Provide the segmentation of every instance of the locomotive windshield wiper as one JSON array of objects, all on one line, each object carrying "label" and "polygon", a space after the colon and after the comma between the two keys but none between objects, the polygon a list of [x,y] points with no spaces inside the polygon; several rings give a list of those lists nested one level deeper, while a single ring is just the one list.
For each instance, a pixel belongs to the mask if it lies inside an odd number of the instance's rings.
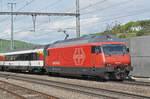
[{"label": "locomotive windshield wiper", "polygon": [[112,55],[109,51],[108,54],[110,57]]},{"label": "locomotive windshield wiper", "polygon": [[125,52],[123,52],[123,57],[125,54]]}]

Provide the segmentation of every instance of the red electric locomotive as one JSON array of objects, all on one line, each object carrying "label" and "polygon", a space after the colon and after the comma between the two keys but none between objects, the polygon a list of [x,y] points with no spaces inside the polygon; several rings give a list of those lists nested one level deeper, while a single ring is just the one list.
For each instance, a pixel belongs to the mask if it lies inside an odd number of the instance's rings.
[{"label": "red electric locomotive", "polygon": [[131,65],[131,61],[129,51],[125,44],[125,42],[111,35],[103,35],[99,36],[92,36],[74,39],[65,40],[61,41],[58,41],[52,44],[47,48],[45,56],[45,67],[47,72],[52,73],[65,74],[69,75],[84,76],[89,76],[100,77],[108,80],[109,79],[113,79],[122,80],[127,77],[129,73],[132,69]]},{"label": "red electric locomotive", "polygon": [[69,75],[82,76],[89,76],[100,77],[109,80],[109,79],[113,79],[122,80],[127,77],[129,73],[132,69],[131,65],[131,61],[129,51],[125,44],[125,42],[121,40],[120,39],[110,35],[102,35],[100,36],[91,36],[74,39],[70,39],[66,40],[58,41],[52,44],[40,47],[41,48],[35,48],[27,50],[12,51],[4,52],[0,53],[0,70],[7,71],[26,71],[33,72],[37,71],[42,72],[40,71],[45,72],[45,70],[49,73],[53,73]]}]

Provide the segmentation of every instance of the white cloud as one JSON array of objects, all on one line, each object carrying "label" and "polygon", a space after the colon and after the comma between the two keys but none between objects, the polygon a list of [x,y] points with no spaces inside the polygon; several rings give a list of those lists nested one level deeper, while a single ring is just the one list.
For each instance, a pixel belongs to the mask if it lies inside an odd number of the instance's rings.
[{"label": "white cloud", "polygon": [[[150,14],[146,14],[134,16],[119,18],[121,19],[112,19],[119,16],[127,15],[129,11],[139,10],[143,8],[149,9],[150,8],[149,4],[150,0],[100,0],[80,0],[81,16],[81,34],[86,34],[98,32],[103,31],[108,23],[110,24],[111,23],[116,21],[116,20],[121,23],[125,23],[132,20],[149,19]],[[62,39],[66,36],[62,33],[57,31],[60,29],[64,29],[64,27],[70,35],[70,38],[75,37],[75,30],[69,30],[65,28],[70,28],[75,28],[76,22],[75,18],[69,19],[70,17],[63,18],[61,17],[50,17],[51,21],[52,22],[48,23],[49,17],[37,17],[37,23],[35,24],[39,24],[43,23],[43,25],[40,25],[36,26],[36,32],[32,32],[29,30],[33,29],[33,25],[31,19],[33,18],[30,16],[17,16],[17,18],[14,24],[14,39],[22,40],[37,43],[48,43],[57,40]],[[62,0],[59,4],[54,7],[50,7],[49,9],[45,9],[49,12],[55,11],[70,12],[75,12],[75,1],[77,0]],[[38,9],[43,8],[53,2],[54,2],[54,0],[50,1],[51,0],[46,0],[42,1],[43,0],[34,2],[30,5],[24,8],[22,11],[37,11]],[[8,28],[8,24],[10,27],[10,21],[8,20],[7,22],[1,23],[2,25],[1,29],[2,33],[0,33],[0,37],[5,36],[5,37],[10,38],[10,28]],[[20,8],[21,7],[26,3],[22,2],[21,4],[16,7],[16,9]],[[5,10],[7,11],[11,9],[7,7],[8,6],[3,7],[3,11]],[[123,3],[119,5],[113,6],[114,5],[122,2],[126,2],[127,1],[127,3]],[[94,12],[84,15],[81,14],[83,13],[92,12],[90,11],[94,11]],[[1,17],[0,16],[1,19],[5,18],[5,16]],[[24,30],[24,28],[29,27],[29,26],[31,27]],[[5,3],[9,1],[7,0],[3,0],[5,1]],[[82,9],[82,8],[87,8],[83,10]],[[45,11],[44,9],[40,12]],[[15,0],[19,2],[21,1],[17,0]],[[66,9],[65,10],[65,11],[62,10]],[[102,2],[105,1],[107,2]],[[145,11],[144,9],[143,12]],[[113,20],[108,20],[111,19]]]},{"label": "white cloud", "polygon": [[80,0],[80,6],[84,8],[85,7],[95,4],[102,1],[106,1],[104,0],[85,0],[87,1],[83,0]]},{"label": "white cloud", "polygon": [[6,29],[1,33],[0,34],[0,38],[5,39],[9,39],[10,37],[10,33],[11,33],[10,29],[6,28],[8,29]]}]

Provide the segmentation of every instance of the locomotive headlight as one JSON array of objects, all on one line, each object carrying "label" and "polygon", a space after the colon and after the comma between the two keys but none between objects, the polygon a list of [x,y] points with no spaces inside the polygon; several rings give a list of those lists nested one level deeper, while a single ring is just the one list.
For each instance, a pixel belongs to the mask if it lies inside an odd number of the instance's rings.
[{"label": "locomotive headlight", "polygon": [[124,66],[130,66],[128,64],[124,64]]},{"label": "locomotive headlight", "polygon": [[107,67],[110,67],[112,65],[110,64],[106,64]]}]

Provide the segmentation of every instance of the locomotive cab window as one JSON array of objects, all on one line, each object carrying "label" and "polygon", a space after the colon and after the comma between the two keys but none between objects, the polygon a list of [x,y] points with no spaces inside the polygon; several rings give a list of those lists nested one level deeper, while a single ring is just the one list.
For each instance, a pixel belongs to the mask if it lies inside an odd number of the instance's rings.
[{"label": "locomotive cab window", "polygon": [[101,47],[99,46],[92,46],[91,51],[93,53],[101,53]]},{"label": "locomotive cab window", "polygon": [[107,45],[103,45],[104,54],[107,55],[122,55],[127,54],[126,46],[121,44],[105,44]]}]

